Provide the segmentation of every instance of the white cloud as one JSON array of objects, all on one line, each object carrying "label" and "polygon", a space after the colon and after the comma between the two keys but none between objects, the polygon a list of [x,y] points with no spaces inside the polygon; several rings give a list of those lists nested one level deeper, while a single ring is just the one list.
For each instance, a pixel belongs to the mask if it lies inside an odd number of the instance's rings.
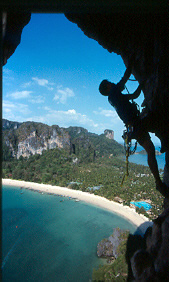
[{"label": "white cloud", "polygon": [[32,80],[33,80],[39,84],[41,86],[46,86],[48,84],[48,80],[44,79],[38,79],[37,77],[33,77]]},{"label": "white cloud", "polygon": [[32,82],[30,80],[29,82],[24,83],[23,82],[22,87],[25,88],[32,86]]},{"label": "white cloud", "polygon": [[35,98],[29,99],[29,103],[30,102],[33,104],[40,104],[45,102],[45,98],[42,96],[41,95],[37,96],[33,97]]},{"label": "white cloud", "polygon": [[98,111],[93,111],[93,112],[97,117],[98,120],[102,120],[101,121],[99,124],[99,129],[103,131],[102,132],[106,129],[110,129],[114,130],[115,134],[115,140],[122,141],[122,139],[121,137],[125,128],[125,127],[123,123],[117,114],[115,110],[108,110],[100,108],[99,107]]},{"label": "white cloud", "polygon": [[68,88],[58,89],[57,92],[54,97],[54,100],[59,102],[63,104],[65,104],[66,103],[68,98],[74,97],[75,95],[73,90],[67,87]]},{"label": "white cloud", "polygon": [[47,106],[46,105],[43,109],[47,111],[50,111],[51,109],[51,108]]},{"label": "white cloud", "polygon": [[24,116],[30,115],[31,114],[31,110],[30,112],[28,105],[21,103],[14,102],[13,104],[11,101],[4,100],[6,101],[3,101],[2,109],[3,111],[3,118],[5,118],[9,120],[22,121]]},{"label": "white cloud", "polygon": [[32,80],[34,81],[39,85],[47,88],[47,89],[52,91],[54,88],[50,86],[53,85],[55,84],[53,83],[48,83],[50,82],[46,79],[40,79],[36,77],[33,77]]},{"label": "white cloud", "polygon": [[101,115],[105,117],[111,118],[112,121],[116,122],[121,121],[118,115],[115,110],[105,110],[101,108],[99,108],[99,111],[93,111],[93,113],[97,115]]},{"label": "white cloud", "polygon": [[97,128],[98,126],[99,125],[85,115],[80,113],[77,113],[75,109],[71,109],[66,111],[62,111],[52,110],[52,109],[48,107],[44,107],[44,111],[45,109],[47,112],[47,113],[43,115],[44,121],[45,122],[48,124],[53,125],[51,124],[56,124],[63,127],[76,126],[80,126],[93,128]]},{"label": "white cloud", "polygon": [[33,92],[31,91],[18,91],[14,92],[8,95],[9,96],[15,99],[22,99],[29,98],[31,93]]},{"label": "white cloud", "polygon": [[7,68],[3,68],[3,79],[9,79],[7,80],[11,79],[9,80],[14,80],[14,75],[13,71]]},{"label": "white cloud", "polygon": [[3,106],[3,110],[6,109],[10,108],[9,109],[15,108],[15,104],[11,103],[13,102],[7,101],[3,101],[2,108]]}]

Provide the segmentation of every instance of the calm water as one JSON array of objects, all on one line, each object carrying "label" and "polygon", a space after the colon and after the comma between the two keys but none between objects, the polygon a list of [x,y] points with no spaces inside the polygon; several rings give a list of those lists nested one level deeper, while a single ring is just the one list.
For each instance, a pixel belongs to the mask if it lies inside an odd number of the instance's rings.
[{"label": "calm water", "polygon": [[[134,154],[129,157],[129,162],[133,162],[134,163],[143,165],[147,166],[147,155],[138,154]],[[165,155],[164,153],[160,155],[157,155],[156,157],[159,169],[164,169],[165,161]],[[140,146],[139,147],[138,145],[136,153],[137,152],[139,152],[144,149]],[[160,151],[160,146],[156,146],[155,149],[159,151]]]},{"label": "calm water", "polygon": [[128,229],[132,232],[136,231],[136,227],[122,218],[103,209],[81,202],[75,202],[66,198],[34,192],[25,189],[21,190],[19,188],[4,186],[2,190],[2,208],[3,226],[2,233],[3,255],[3,262],[2,266],[3,272],[3,281],[22,281],[60,281],[58,282],[67,281],[81,282],[90,281],[92,274],[92,269],[97,267],[103,261],[97,258],[96,253],[96,248],[99,241],[111,235],[114,227],[119,227],[122,229]]}]

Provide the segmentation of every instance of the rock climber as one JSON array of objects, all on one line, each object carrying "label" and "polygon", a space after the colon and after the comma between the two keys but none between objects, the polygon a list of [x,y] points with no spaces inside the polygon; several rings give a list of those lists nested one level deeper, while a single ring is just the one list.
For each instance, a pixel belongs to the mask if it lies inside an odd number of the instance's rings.
[{"label": "rock climber", "polygon": [[121,80],[116,84],[113,83],[107,80],[103,80],[100,84],[99,89],[100,93],[104,96],[108,96],[108,100],[110,104],[114,107],[118,115],[127,127],[132,125],[133,130],[128,135],[129,140],[136,139],[141,146],[146,150],[148,157],[148,164],[151,171],[155,179],[156,184],[156,188],[164,197],[169,197],[169,190],[165,183],[163,183],[159,175],[158,167],[155,155],[155,148],[153,143],[149,134],[148,121],[144,122],[144,118],[141,118],[140,112],[137,108],[136,104],[129,101],[138,98],[141,92],[142,85],[141,83],[133,94],[122,94],[126,83],[130,77],[132,70],[132,63],[129,64]]}]

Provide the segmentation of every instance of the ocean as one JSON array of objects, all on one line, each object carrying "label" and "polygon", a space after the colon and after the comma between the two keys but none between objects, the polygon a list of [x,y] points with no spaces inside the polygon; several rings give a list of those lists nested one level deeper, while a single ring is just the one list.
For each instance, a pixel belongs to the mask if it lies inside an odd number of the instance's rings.
[{"label": "ocean", "polygon": [[119,227],[122,229],[128,229],[132,233],[136,231],[136,226],[119,216],[108,211],[81,201],[76,202],[72,199],[35,192],[28,190],[15,187],[3,186],[2,191],[2,259],[3,257],[2,266],[3,281],[13,282],[34,281],[45,281],[60,282],[65,281],[82,282],[91,281],[93,268],[97,268],[99,265],[104,263],[103,259],[99,259],[96,254],[97,248],[97,244],[104,238],[106,238],[112,234],[114,228]]},{"label": "ocean", "polygon": [[[147,155],[139,154],[134,154],[129,157],[129,162],[130,162],[143,165],[148,166],[147,161]],[[158,164],[158,168],[160,169],[164,169],[165,161],[165,153],[164,153],[160,155],[156,155],[157,162]],[[144,148],[140,146],[137,146],[137,148],[136,152],[141,152],[139,151],[144,150]],[[160,146],[156,145],[158,146],[155,146],[155,149],[160,152]],[[125,161],[125,156],[124,159]]]}]

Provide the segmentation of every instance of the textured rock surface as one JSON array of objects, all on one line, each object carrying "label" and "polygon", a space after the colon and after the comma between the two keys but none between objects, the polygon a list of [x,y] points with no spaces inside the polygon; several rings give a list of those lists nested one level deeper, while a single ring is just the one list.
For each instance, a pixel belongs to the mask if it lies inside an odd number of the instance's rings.
[{"label": "textured rock surface", "polygon": [[97,247],[97,253],[98,257],[114,257],[115,259],[117,258],[119,254],[118,253],[118,248],[120,244],[123,240],[126,240],[126,237],[122,235],[126,235],[126,231],[124,231],[119,228],[115,228],[112,235],[109,238],[105,239],[104,239],[100,242],[99,243]]},{"label": "textured rock surface", "polygon": [[145,103],[150,110],[160,110],[161,107],[166,107],[166,101],[169,106],[169,99],[167,94],[169,89],[168,78],[168,36],[166,36],[168,27],[167,23],[168,19],[168,14],[141,13],[127,12],[114,13],[112,9],[112,12],[106,14],[100,13],[89,13],[85,14],[72,13],[66,14],[67,18],[78,25],[87,36],[95,40],[110,52],[115,52],[121,56],[126,66],[132,53],[135,59],[133,67],[133,73],[138,82],[144,82],[143,87],[143,91],[146,99]]},{"label": "textured rock surface", "polygon": [[[42,154],[43,150],[58,148],[70,149],[70,136],[68,132],[64,129],[56,125],[54,126],[49,126],[44,124],[31,122],[23,123],[16,127],[17,123],[6,121],[4,124],[4,128],[6,124],[6,129],[3,134],[3,139],[6,146],[10,147],[13,156],[19,158],[20,156],[27,157],[31,155],[38,154]],[[10,127],[10,130],[7,128]]]},{"label": "textured rock surface", "polygon": [[115,131],[106,129],[104,132],[104,133],[108,139],[114,139],[114,132]]},{"label": "textured rock surface", "polygon": [[[169,104],[169,82],[168,77],[169,73],[168,50],[168,12],[164,13],[137,13],[127,12],[113,13],[113,11],[106,14],[90,13],[86,14],[72,13],[66,14],[67,18],[78,25],[87,36],[95,40],[110,52],[114,52],[120,54],[127,68],[131,54],[134,58],[133,70],[132,72],[138,82],[143,84],[142,89],[145,97],[144,104],[146,111],[150,118],[151,122],[151,128],[150,132],[154,132],[160,139],[169,149],[169,126],[168,128],[169,116],[168,112]],[[132,281],[168,281],[169,277],[169,209],[165,206],[163,212],[154,223],[152,228],[146,240],[146,247],[136,251],[131,260]],[[164,182],[169,186],[169,150],[166,153],[166,161],[164,173]]]},{"label": "textured rock surface", "polygon": [[76,157],[74,159],[74,164],[85,158],[91,161],[95,160],[96,156],[96,150],[97,152],[97,156],[107,155],[106,156],[123,154],[123,146],[117,143],[115,140],[106,138],[105,134],[98,135],[93,133],[88,132],[87,130],[81,127],[76,127],[62,128],[57,125],[49,126],[43,123],[29,122],[22,123],[14,122],[6,120],[2,120],[3,124],[3,159],[6,160],[11,156],[19,158],[20,156],[24,157],[28,157],[35,154],[41,154],[45,150],[57,148],[66,150],[71,154],[76,154]]},{"label": "textured rock surface", "polygon": [[[95,40],[106,49],[110,52],[115,52],[121,56],[127,68],[131,55],[132,55],[134,59],[133,68],[132,72],[138,82],[143,84],[142,88],[145,98],[144,102],[145,110],[150,120],[149,131],[154,132],[159,139],[163,142],[165,141],[165,146],[169,148],[169,129],[168,125],[169,121],[169,116],[168,112],[169,104],[169,82],[168,78],[169,72],[168,49],[169,44],[168,29],[168,10],[165,12],[159,9],[158,13],[148,12],[139,13],[129,9],[127,12],[126,6],[123,13],[123,9],[117,12],[113,8],[106,13],[78,13],[66,13],[66,17],[71,21],[77,24],[84,34]],[[169,173],[168,165],[166,163],[164,181],[167,181]]]},{"label": "textured rock surface", "polygon": [[30,20],[31,16],[31,13],[23,10],[17,11],[11,11],[10,9],[10,12],[4,12],[2,16],[3,28],[3,65],[5,65],[10,57],[15,51],[18,45],[20,44],[22,31],[25,25],[27,25]]},{"label": "textured rock surface", "polygon": [[140,249],[135,252],[131,259],[131,264],[132,274],[135,280],[132,281],[168,281],[169,277],[169,252],[168,248],[169,244],[169,231],[168,233],[169,227],[169,204],[168,200],[165,200],[165,209],[163,213],[155,220],[153,226],[148,229],[144,239],[146,244],[145,249]]}]

